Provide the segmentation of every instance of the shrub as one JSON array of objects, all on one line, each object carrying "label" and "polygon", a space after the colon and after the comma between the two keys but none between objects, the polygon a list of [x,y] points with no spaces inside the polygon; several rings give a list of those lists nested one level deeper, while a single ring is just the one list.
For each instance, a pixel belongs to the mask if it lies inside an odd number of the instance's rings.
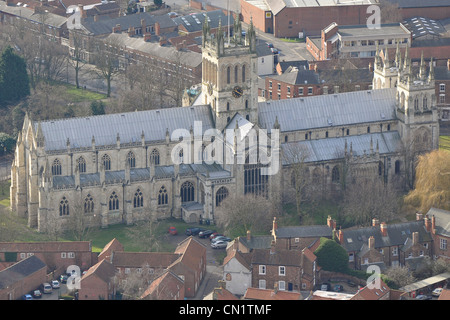
[{"label": "shrub", "polygon": [[317,263],[325,270],[329,271],[346,273],[349,270],[348,265],[348,256],[346,250],[336,242],[330,239],[325,238],[321,238],[319,246],[314,253],[317,257]]}]

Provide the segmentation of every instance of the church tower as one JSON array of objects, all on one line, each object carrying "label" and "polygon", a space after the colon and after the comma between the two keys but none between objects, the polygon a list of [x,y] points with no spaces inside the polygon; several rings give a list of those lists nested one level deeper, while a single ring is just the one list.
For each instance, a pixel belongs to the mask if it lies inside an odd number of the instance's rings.
[{"label": "church tower", "polygon": [[240,19],[235,19],[233,37],[226,38],[224,31],[220,23],[216,32],[212,35],[209,25],[207,17],[203,26],[202,41],[202,80],[203,104],[208,104],[211,106],[216,128],[222,131],[237,112],[238,113],[253,123],[258,123],[257,100],[257,72],[256,35],[252,22],[245,37],[242,36]]}]

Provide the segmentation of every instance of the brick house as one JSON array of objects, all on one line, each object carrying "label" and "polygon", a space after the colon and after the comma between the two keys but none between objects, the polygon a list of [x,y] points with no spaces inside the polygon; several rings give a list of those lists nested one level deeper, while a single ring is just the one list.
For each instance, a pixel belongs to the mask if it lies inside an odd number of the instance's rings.
[{"label": "brick house", "polygon": [[356,293],[350,300],[400,300],[401,294],[404,292],[397,290],[393,290],[386,285],[382,279],[379,279],[379,284],[373,283],[371,285],[367,285]]},{"label": "brick house", "polygon": [[37,288],[47,280],[47,267],[44,262],[37,257],[33,255],[17,262],[4,270],[0,271],[0,300],[15,300],[19,299],[24,295]]},{"label": "brick house", "polygon": [[417,215],[417,220],[403,223],[392,224],[380,223],[378,219],[373,219],[372,226],[363,228],[353,229],[346,229],[337,231],[337,237],[339,242],[346,250],[349,256],[349,267],[353,269],[365,269],[370,265],[377,265],[382,269],[393,266],[403,266],[407,265],[414,269],[425,257],[433,257],[433,240],[430,232],[426,229],[431,224],[426,217],[424,220],[421,215]]},{"label": "brick house", "polygon": [[98,256],[98,261],[100,261],[104,259],[110,259],[111,255],[112,257],[113,252],[123,252],[124,250],[124,248],[122,244],[115,238],[112,240],[107,244],[105,246]]},{"label": "brick house", "polygon": [[252,257],[252,253],[248,251],[249,252],[243,252],[239,250],[237,246],[236,247],[227,249],[227,255],[224,259],[223,264],[223,279],[225,282],[225,288],[233,294],[241,296],[245,294],[246,290],[252,286],[252,265],[251,261]]},{"label": "brick house", "polygon": [[82,276],[78,296],[78,300],[110,300],[114,294],[114,283],[115,269],[113,265],[109,262],[107,260],[103,259],[88,270],[87,273]]},{"label": "brick house", "polygon": [[194,297],[206,273],[206,248],[207,247],[191,236],[180,242],[174,252],[180,256],[167,268],[171,271],[184,280],[185,288],[185,297],[190,298]]},{"label": "brick house", "polygon": [[86,270],[96,263],[96,254],[92,253],[91,241],[75,241],[71,242],[53,241],[47,242],[0,242],[0,260],[2,261],[17,262],[33,255],[37,256],[41,260],[48,266],[48,272],[55,271],[57,275],[63,274],[69,265],[77,265],[82,270]]},{"label": "brick house", "polygon": [[245,300],[299,300],[303,300],[303,295],[299,292],[294,292],[278,290],[277,288],[271,289],[248,288],[243,298]]},{"label": "brick house", "polygon": [[435,93],[437,101],[437,106],[440,114],[439,117],[442,121],[450,121],[450,59],[447,59],[447,66],[435,66],[435,77],[436,93]]},{"label": "brick house", "polygon": [[172,253],[152,252],[136,252],[114,251],[110,259],[111,263],[115,268],[120,278],[126,278],[127,275],[135,272],[139,272],[145,268],[151,273],[157,275],[161,273],[179,258],[179,254]]},{"label": "brick house", "polygon": [[450,211],[435,208],[431,208],[427,213],[425,218],[430,222],[426,224],[427,231],[430,232],[433,239],[433,254],[435,258],[443,258],[450,262]]},{"label": "brick house", "polygon": [[169,270],[165,270],[159,277],[155,279],[145,291],[140,298],[144,300],[184,300],[184,281],[179,277],[175,274]]}]

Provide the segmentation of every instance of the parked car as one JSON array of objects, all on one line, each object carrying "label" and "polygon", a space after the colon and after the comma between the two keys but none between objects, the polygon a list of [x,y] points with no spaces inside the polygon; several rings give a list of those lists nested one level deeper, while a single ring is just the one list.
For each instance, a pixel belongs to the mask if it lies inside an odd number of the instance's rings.
[{"label": "parked car", "polygon": [[32,294],[33,298],[34,298],[38,299],[42,297],[42,292],[38,289],[37,289],[33,291]]},{"label": "parked car", "polygon": [[60,284],[58,280],[52,280],[51,283],[52,289],[58,289],[60,288]]},{"label": "parked car", "polygon": [[169,228],[168,233],[172,235],[177,235],[177,231],[176,227],[172,226],[170,227]]},{"label": "parked car", "polygon": [[321,286],[321,290],[324,291],[329,291],[330,289],[330,284],[327,283],[323,283]]},{"label": "parked car", "polygon": [[60,282],[65,284],[65,282],[66,284],[69,277],[67,274],[62,274],[60,277]]},{"label": "parked car", "polygon": [[52,292],[52,286],[48,283],[43,283],[42,286],[42,292],[45,294],[51,294]]},{"label": "parked car", "polygon": [[222,235],[217,232],[212,233],[209,237],[210,241],[216,237],[219,236],[220,236]]},{"label": "parked car", "polygon": [[267,46],[270,48],[274,48],[273,44],[271,43],[266,42]]},{"label": "parked car", "polygon": [[218,241],[224,241],[228,242],[232,240],[231,239],[225,236],[218,236],[214,238],[210,241],[213,243],[217,242]]},{"label": "parked car", "polygon": [[200,237],[198,238],[206,238],[208,237],[213,233],[215,232],[212,230],[204,230],[200,232],[199,232],[198,236]]},{"label": "parked car", "polygon": [[338,284],[334,286],[334,291],[337,292],[342,292],[343,290],[343,286]]},{"label": "parked car", "polygon": [[194,228],[190,228],[186,229],[185,234],[185,235],[189,236],[193,235],[197,235],[199,233],[204,230],[205,229],[203,229],[196,227]]},{"label": "parked car", "polygon": [[32,296],[30,294],[26,294],[21,298],[24,300],[33,300]]},{"label": "parked car", "polygon": [[214,249],[219,249],[226,248],[228,244],[228,243],[229,242],[220,240],[212,243],[211,242],[211,247]]},{"label": "parked car", "polygon": [[443,288],[437,288],[432,291],[432,295],[435,296],[439,297],[443,290]]},{"label": "parked car", "polygon": [[431,300],[432,298],[431,296],[425,295],[419,295],[414,299],[421,300]]}]

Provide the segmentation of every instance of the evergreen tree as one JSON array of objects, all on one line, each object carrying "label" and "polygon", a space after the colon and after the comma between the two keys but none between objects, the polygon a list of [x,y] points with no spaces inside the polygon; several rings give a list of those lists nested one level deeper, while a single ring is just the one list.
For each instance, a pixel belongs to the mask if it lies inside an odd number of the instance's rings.
[{"label": "evergreen tree", "polygon": [[321,238],[319,247],[315,251],[314,253],[317,257],[317,262],[324,270],[344,273],[348,271],[348,255],[346,251],[343,247],[333,240],[325,238]]},{"label": "evergreen tree", "polygon": [[7,46],[3,51],[0,57],[0,105],[3,106],[16,102],[30,94],[29,81],[26,68],[26,64],[23,58],[16,54],[10,46]]}]

